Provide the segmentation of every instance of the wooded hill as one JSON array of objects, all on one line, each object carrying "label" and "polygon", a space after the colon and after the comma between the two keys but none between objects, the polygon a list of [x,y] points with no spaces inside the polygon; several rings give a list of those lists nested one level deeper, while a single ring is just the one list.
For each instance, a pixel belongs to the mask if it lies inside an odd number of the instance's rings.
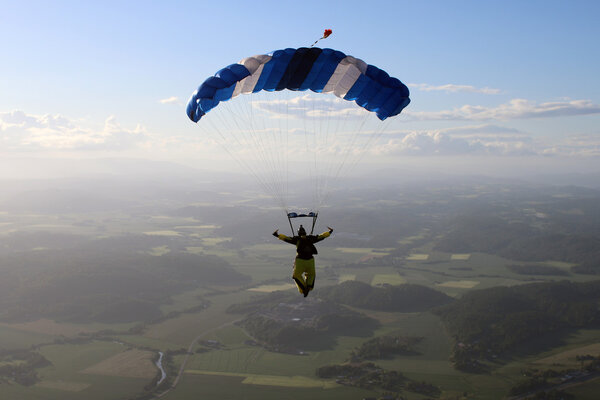
[{"label": "wooded hill", "polygon": [[466,253],[479,252],[498,255],[516,261],[539,261],[554,260],[578,264],[572,270],[577,273],[600,274],[600,236],[591,228],[587,230],[574,228],[555,230],[554,225],[548,226],[535,226],[525,221],[516,221],[496,216],[470,215],[457,218],[449,224],[448,231],[437,243],[436,249],[445,252]]},{"label": "wooded hill", "polygon": [[148,321],[162,316],[159,306],[169,301],[169,297],[183,291],[206,285],[239,285],[250,281],[250,277],[237,272],[225,261],[215,256],[173,252],[160,256],[153,256],[117,247],[112,248],[103,245],[93,248],[82,248],[63,250],[43,250],[8,254],[0,257],[2,267],[0,283],[0,321],[22,321],[46,318],[62,321],[83,322],[117,322]]},{"label": "wooded hill", "polygon": [[416,312],[425,311],[437,306],[448,304],[454,300],[452,298],[443,293],[424,286],[414,284],[392,285],[385,285],[381,287],[374,287],[361,281],[346,281],[338,285],[321,288],[316,291],[316,295],[323,300],[371,310],[395,312]]},{"label": "wooded hill", "polygon": [[309,350],[322,350],[330,348],[334,345],[338,336],[342,335],[349,336],[370,337],[379,325],[377,321],[363,314],[348,309],[336,303],[331,303],[314,298],[310,299],[300,298],[295,293],[293,297],[286,295],[271,294],[242,305],[235,305],[229,308],[228,312],[249,314],[238,324],[259,343],[270,350],[292,353],[298,353]]},{"label": "wooded hill", "polygon": [[571,332],[575,329],[599,327],[600,323],[600,311],[597,306],[600,299],[600,281],[582,283],[562,282],[540,283],[507,287],[498,287],[468,292],[459,300],[434,310],[442,319],[449,333],[455,340],[452,359],[458,369],[480,371],[485,369],[481,361],[497,359],[524,348],[534,349],[530,345],[535,341],[538,345],[554,335]]},{"label": "wooded hill", "polygon": [[[249,314],[240,324],[251,336],[269,348],[288,349],[285,351],[320,349],[332,347],[338,335],[370,337],[378,325],[377,321],[363,314],[347,309],[344,305],[373,310],[405,312],[413,312],[429,310],[433,307],[449,303],[453,299],[444,294],[423,286],[406,284],[398,286],[373,287],[365,283],[356,281],[347,281],[337,285],[318,289],[307,299],[299,297],[297,293],[283,292],[275,292],[255,297],[246,303],[229,306],[228,313]],[[389,346],[399,351],[411,351],[413,341],[400,343],[395,341],[388,343],[372,343],[360,351],[361,357],[372,357],[374,349]],[[313,339],[307,341],[307,336]]]},{"label": "wooded hill", "polygon": [[351,362],[358,362],[366,360],[391,359],[398,355],[415,355],[420,354],[413,347],[424,338],[420,337],[388,336],[379,336],[365,342],[351,352],[350,357]]}]

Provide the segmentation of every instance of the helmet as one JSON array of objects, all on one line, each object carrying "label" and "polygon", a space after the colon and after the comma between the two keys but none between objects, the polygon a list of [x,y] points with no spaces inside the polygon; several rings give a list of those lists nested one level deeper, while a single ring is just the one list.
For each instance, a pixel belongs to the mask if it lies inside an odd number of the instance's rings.
[{"label": "helmet", "polygon": [[301,236],[306,236],[306,232],[303,226],[301,224],[298,230],[298,235]]}]

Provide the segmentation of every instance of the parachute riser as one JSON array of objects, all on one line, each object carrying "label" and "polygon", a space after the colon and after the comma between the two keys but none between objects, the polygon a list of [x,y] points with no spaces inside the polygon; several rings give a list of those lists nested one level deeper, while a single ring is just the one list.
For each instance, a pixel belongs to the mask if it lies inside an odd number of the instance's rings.
[{"label": "parachute riser", "polygon": [[305,217],[312,218],[312,224],[310,234],[311,236],[314,232],[314,230],[318,216],[318,212],[310,212],[307,214],[300,214],[293,212],[286,212],[287,217],[289,222],[292,233],[292,237],[293,236],[297,235],[295,234],[292,222],[292,218],[303,218]]}]

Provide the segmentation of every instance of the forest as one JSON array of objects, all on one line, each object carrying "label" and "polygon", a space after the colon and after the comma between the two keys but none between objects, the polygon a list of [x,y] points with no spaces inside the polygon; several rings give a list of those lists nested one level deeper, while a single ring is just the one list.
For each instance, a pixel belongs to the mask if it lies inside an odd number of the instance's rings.
[{"label": "forest", "polygon": [[[3,266],[4,279],[0,280],[0,301],[3,305],[0,315],[0,321],[23,321],[45,318],[75,322],[102,322],[111,323],[135,321],[151,321],[163,316],[159,308],[171,296],[182,291],[199,286],[218,285],[239,285],[249,282],[249,277],[237,271],[225,261],[213,255],[173,252],[159,256],[136,254],[122,242],[117,245],[115,241],[105,239],[86,243],[86,248],[42,250],[31,252],[0,255],[0,262]],[[134,248],[134,244],[130,240],[129,245]]]},{"label": "forest", "polygon": [[[274,228],[286,229],[287,220],[249,195],[205,193],[207,202],[191,201],[192,195],[180,189],[175,199],[125,201],[120,211],[110,211],[114,201],[75,213],[60,205],[60,197],[50,197],[54,203],[31,207],[39,198],[3,204],[12,211],[0,215],[0,321],[2,378],[19,399],[45,395],[55,387],[72,389],[90,386],[103,399],[107,389],[80,371],[132,348],[143,353],[150,372],[144,380],[122,386],[122,398],[151,398],[156,390],[156,360],[161,350],[168,376],[161,391],[178,381],[185,394],[212,387],[197,383],[228,379],[241,381],[221,387],[255,391],[253,397],[260,398],[261,384],[241,384],[242,378],[288,386],[311,382],[305,398],[346,398],[349,393],[378,397],[389,394],[410,399],[460,397],[464,393],[492,393],[499,384],[504,394],[549,388],[574,371],[590,369],[594,360],[576,361],[575,356],[597,357],[599,282],[597,278],[599,232],[595,218],[600,198],[596,191],[565,187],[529,187],[494,184],[437,183],[381,190],[354,188],[343,191],[339,204],[323,212],[317,232],[334,220],[334,235],[318,245],[316,289],[306,298],[299,296],[290,278],[295,249],[271,237]],[[557,352],[561,369],[544,359]],[[89,359],[73,364],[84,348]],[[519,371],[540,370],[522,379]],[[299,373],[306,382],[291,383]],[[169,389],[176,399],[186,395]],[[117,379],[127,382],[126,370]]]},{"label": "forest", "polygon": [[[506,359],[512,352],[542,350],[535,344],[556,345],[558,339],[577,329],[600,327],[600,311],[597,305],[600,300],[600,281],[578,283],[561,281],[546,283],[538,283],[508,287],[501,287],[472,291],[451,304],[440,307],[435,311],[442,319],[450,334],[455,340],[452,359],[456,368],[469,371],[485,371],[489,368],[482,362]],[[555,342],[544,342],[549,339]]]}]

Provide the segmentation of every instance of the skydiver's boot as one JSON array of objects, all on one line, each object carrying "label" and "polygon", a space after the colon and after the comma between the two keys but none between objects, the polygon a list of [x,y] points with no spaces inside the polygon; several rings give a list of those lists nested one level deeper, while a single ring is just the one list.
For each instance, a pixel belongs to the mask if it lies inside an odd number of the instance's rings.
[{"label": "skydiver's boot", "polygon": [[308,290],[304,284],[300,280],[295,277],[293,277],[293,279],[295,282],[297,286],[300,293],[304,295],[305,298],[308,294]]},{"label": "skydiver's boot", "polygon": [[307,285],[306,289],[304,293],[304,297],[307,297],[310,291],[312,291],[314,289],[314,285],[311,285],[307,283]]}]

